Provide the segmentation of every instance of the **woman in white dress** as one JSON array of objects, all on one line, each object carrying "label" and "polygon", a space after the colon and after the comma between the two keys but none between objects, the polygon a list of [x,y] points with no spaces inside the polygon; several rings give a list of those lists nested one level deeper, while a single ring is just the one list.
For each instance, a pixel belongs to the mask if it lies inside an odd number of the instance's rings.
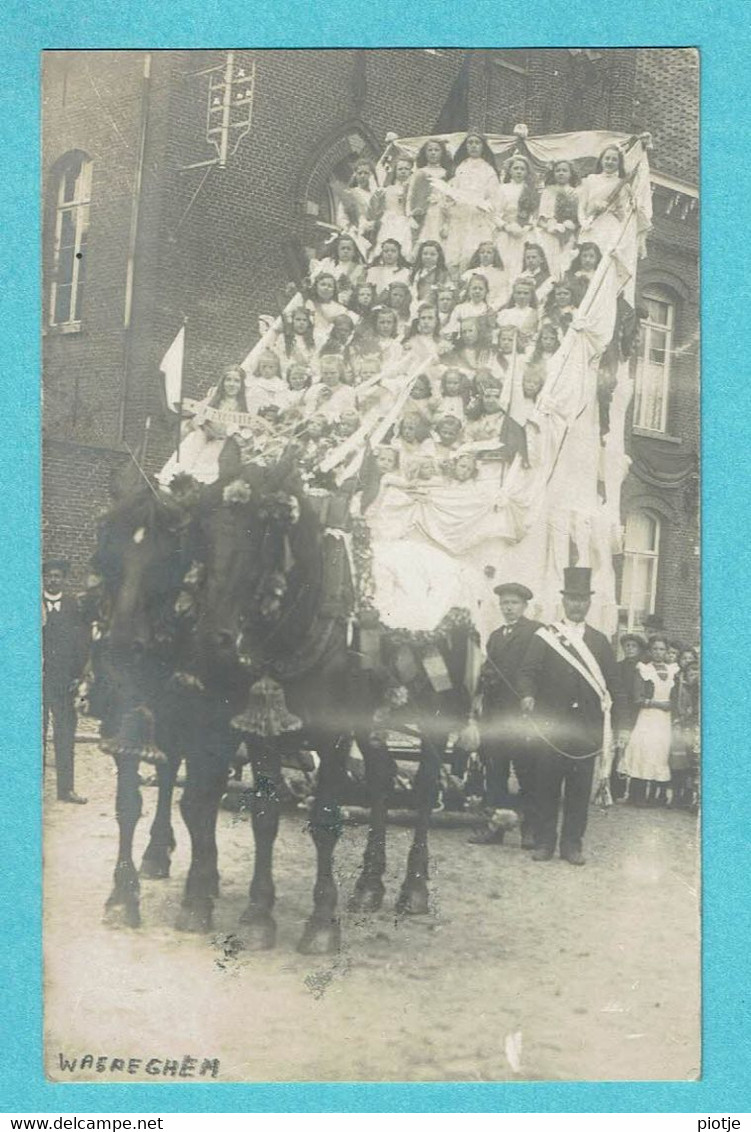
[{"label": "woman in white dress", "polygon": [[[168,487],[173,478],[180,473],[189,474],[200,483],[209,484],[216,481],[220,474],[220,460],[229,436],[241,431],[238,426],[210,419],[207,409],[216,409],[221,412],[236,413],[248,413],[244,390],[244,372],[240,366],[231,366],[225,371],[217,385],[211,388],[206,396],[199,404],[194,417],[185,424],[179,450],[174,453],[157,475],[158,482]],[[278,363],[276,355],[270,355]]]},{"label": "woman in white dress", "polygon": [[629,800],[633,805],[647,800],[648,783],[656,784],[651,787],[651,800],[658,801],[665,788],[671,777],[669,761],[672,734],[670,706],[670,696],[678,666],[666,663],[667,639],[657,634],[650,640],[649,661],[636,664],[635,679],[635,701],[639,706],[638,716],[625,751],[619,771],[629,777]]},{"label": "woman in white dress", "polygon": [[413,246],[424,240],[442,241],[448,233],[448,214],[447,197],[432,187],[434,181],[448,181],[453,171],[453,165],[445,141],[432,137],[423,145],[416,158],[416,170],[410,182],[406,208],[412,222],[413,234]]},{"label": "woman in white dress", "polygon": [[455,190],[460,199],[449,198],[448,221],[448,235],[445,246],[446,261],[450,269],[457,274],[464,273],[479,243],[495,238],[496,230],[494,215],[498,202],[499,179],[493,155],[485,138],[477,133],[469,133],[454,155],[455,171],[448,186]]},{"label": "woman in white dress", "polygon": [[579,177],[572,163],[566,160],[559,160],[554,163],[546,176],[545,185],[541,194],[538,212],[538,230],[537,237],[545,255],[552,275],[557,280],[568,270],[574,254],[579,221]]},{"label": "woman in white dress", "polygon": [[498,217],[501,228],[498,238],[498,245],[501,257],[510,279],[515,279],[522,271],[524,245],[533,231],[537,204],[537,194],[531,165],[524,156],[517,154],[506,162],[503,183],[498,186]]},{"label": "woman in white dress", "polygon": [[387,184],[373,193],[370,204],[371,217],[377,226],[377,235],[375,240],[374,255],[380,255],[386,240],[396,240],[405,259],[410,260],[412,247],[412,225],[407,212],[407,199],[414,168],[412,159],[405,156],[397,158]]},{"label": "woman in white dress", "polygon": [[625,166],[622,151],[616,146],[608,146],[601,154],[597,163],[596,172],[584,178],[579,195],[579,206],[580,242],[594,242],[604,255],[614,246],[621,234],[628,198],[628,192],[625,182]]}]

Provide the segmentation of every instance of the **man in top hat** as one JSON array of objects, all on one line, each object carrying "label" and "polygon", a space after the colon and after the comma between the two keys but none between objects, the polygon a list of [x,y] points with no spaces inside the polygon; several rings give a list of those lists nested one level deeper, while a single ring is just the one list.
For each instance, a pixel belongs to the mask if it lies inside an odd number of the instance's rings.
[{"label": "man in top hat", "polygon": [[[523,718],[516,683],[521,662],[540,623],[526,617],[526,609],[533,594],[525,585],[508,581],[493,588],[498,597],[504,624],[489,636],[487,648],[487,658],[481,671],[478,690],[481,696],[481,755],[485,764],[486,784],[485,801],[489,808],[519,808],[521,815],[522,848],[535,849],[533,804],[535,775],[534,756],[529,729]],[[502,843],[504,836],[504,829],[494,829],[492,825],[469,840],[474,844]],[[515,799],[509,794],[508,781],[512,764],[519,786],[519,795]]]},{"label": "man in top hat", "polygon": [[64,583],[69,569],[68,563],[60,559],[50,559],[43,563],[43,602],[42,606],[44,733],[45,745],[50,719],[53,727],[58,799],[67,803],[83,804],[88,800],[74,791],[74,748],[76,724],[75,695],[87,656],[87,642],[85,629],[76,602],[64,590]]},{"label": "man in top hat", "polygon": [[[558,839],[558,825],[562,788],[564,793],[560,856],[573,865],[583,865],[582,843],[586,827],[595,760],[599,752],[612,744],[613,728],[624,727],[625,703],[614,654],[606,637],[585,623],[591,600],[591,569],[583,567],[564,568],[563,620],[539,629],[531,641],[521,665],[518,681],[523,711],[528,714],[539,736],[536,785],[537,846],[532,859],[545,862],[553,857]],[[620,733],[618,740],[625,744],[628,734]]]}]

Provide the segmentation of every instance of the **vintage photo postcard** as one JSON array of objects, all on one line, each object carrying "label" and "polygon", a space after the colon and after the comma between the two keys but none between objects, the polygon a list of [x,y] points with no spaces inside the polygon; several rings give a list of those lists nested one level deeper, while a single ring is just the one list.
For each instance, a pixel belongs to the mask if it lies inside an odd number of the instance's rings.
[{"label": "vintage photo postcard", "polygon": [[44,1054],[47,1079],[69,1083],[691,1081],[701,1076],[699,811],[701,805],[699,595],[699,53],[693,47],[503,49],[47,50],[42,59],[43,360]]}]

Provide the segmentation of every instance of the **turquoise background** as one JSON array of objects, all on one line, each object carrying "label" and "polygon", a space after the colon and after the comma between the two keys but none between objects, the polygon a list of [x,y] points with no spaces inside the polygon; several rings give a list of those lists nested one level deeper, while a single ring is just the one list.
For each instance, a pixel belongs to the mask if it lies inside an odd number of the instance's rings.
[{"label": "turquoise background", "polygon": [[[0,793],[2,850],[0,1059],[0,1107],[6,1112],[361,1111],[562,1111],[741,1112],[749,1110],[750,989],[748,708],[749,544],[748,453],[751,386],[745,330],[749,305],[749,140],[751,3],[703,2],[555,3],[475,0],[467,6],[405,0],[247,3],[186,0],[140,7],[126,3],[16,3],[5,9],[0,85],[3,109],[0,131],[5,170],[0,205],[3,222],[3,364],[0,374],[6,425],[0,450],[0,498],[3,694],[0,733],[4,779]],[[423,46],[698,46],[702,61],[703,392],[704,758],[704,1055],[702,1080],[696,1083],[439,1085],[51,1085],[41,1072],[40,813],[40,693],[38,673],[39,516],[39,51],[51,48],[157,48],[231,46]]]}]

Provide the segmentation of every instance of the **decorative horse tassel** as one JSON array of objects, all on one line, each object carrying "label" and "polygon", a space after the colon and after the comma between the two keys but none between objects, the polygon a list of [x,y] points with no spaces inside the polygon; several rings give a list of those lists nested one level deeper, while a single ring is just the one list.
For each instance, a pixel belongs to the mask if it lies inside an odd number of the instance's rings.
[{"label": "decorative horse tassel", "polygon": [[123,717],[118,733],[101,741],[99,745],[102,751],[115,757],[131,757],[152,764],[166,762],[166,756],[155,746],[154,731],[154,717],[148,708],[141,706],[129,712]]},{"label": "decorative horse tassel", "polygon": [[303,722],[296,716],[288,711],[282,687],[269,676],[264,676],[250,687],[248,704],[244,712],[234,717],[231,724],[234,729],[264,738],[275,737],[287,732],[300,730]]}]

